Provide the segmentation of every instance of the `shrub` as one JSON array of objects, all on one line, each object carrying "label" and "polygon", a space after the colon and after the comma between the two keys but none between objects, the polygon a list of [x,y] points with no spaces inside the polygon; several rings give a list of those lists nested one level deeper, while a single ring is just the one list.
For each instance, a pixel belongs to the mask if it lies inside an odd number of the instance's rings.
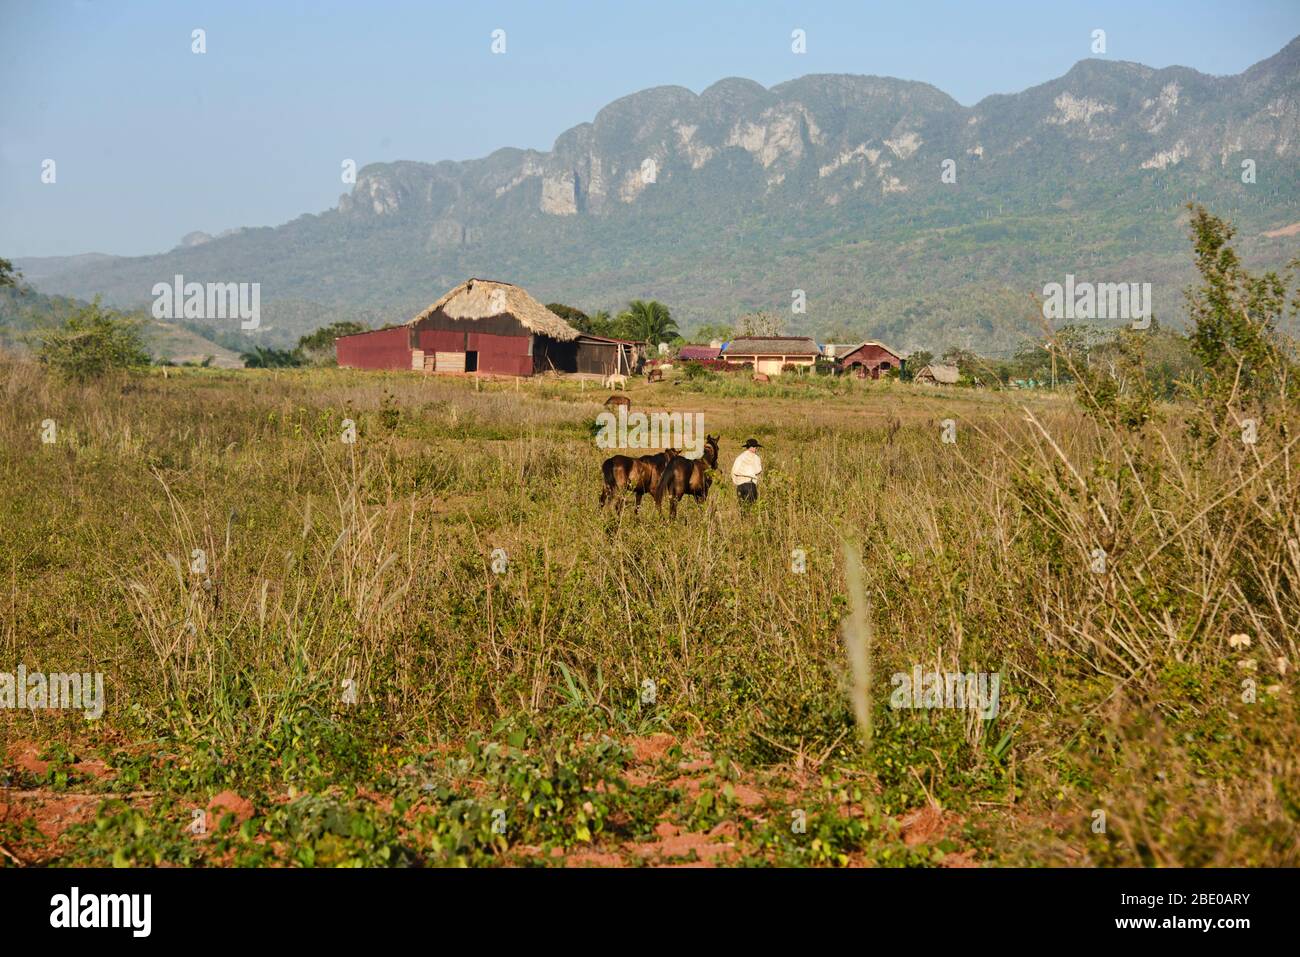
[{"label": "shrub", "polygon": [[43,335],[38,355],[40,361],[65,378],[77,382],[91,381],[114,371],[121,371],[148,365],[151,358],[141,339],[139,321],[102,308],[98,299],[77,310],[66,318],[62,326]]},{"label": "shrub", "polygon": [[247,368],[282,368],[297,367],[303,365],[304,361],[300,353],[295,350],[278,350],[257,345],[252,351],[241,353],[240,357]]},{"label": "shrub", "polygon": [[302,336],[298,341],[296,351],[305,363],[311,365],[336,365],[336,356],[334,342],[336,338],[366,331],[368,327],[363,323],[352,321],[340,321],[322,327],[307,335]]}]

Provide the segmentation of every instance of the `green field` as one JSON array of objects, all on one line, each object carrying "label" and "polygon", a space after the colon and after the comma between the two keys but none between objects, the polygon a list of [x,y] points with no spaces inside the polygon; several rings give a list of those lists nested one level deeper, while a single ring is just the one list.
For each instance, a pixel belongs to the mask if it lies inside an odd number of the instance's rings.
[{"label": "green field", "polygon": [[[640,514],[597,509],[600,460],[591,425],[606,394],[569,380],[494,381],[333,370],[161,370],[80,386],[62,383],[33,362],[0,359],[0,671],[103,673],[106,703],[98,721],[73,710],[0,709],[0,864],[139,865],[637,865],[692,862],[805,865],[1299,865],[1300,773],[1294,672],[1300,636],[1300,495],[1294,406],[1263,413],[1255,445],[1184,400],[1135,425],[1093,411],[1074,394],[941,390],[890,382],[784,378],[766,387],[728,378],[632,385],[634,408],[702,412],[726,470],[748,436],[762,441],[766,469],[759,506],[743,514],[724,474],[703,508],[687,500],[674,523],[647,501]],[[917,669],[1001,676],[996,717],[965,708],[892,708],[892,676]]]}]

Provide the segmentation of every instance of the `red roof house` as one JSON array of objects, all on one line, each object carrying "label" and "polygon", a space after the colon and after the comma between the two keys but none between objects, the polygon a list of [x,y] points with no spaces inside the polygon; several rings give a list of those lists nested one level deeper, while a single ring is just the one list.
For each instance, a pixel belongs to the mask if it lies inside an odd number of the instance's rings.
[{"label": "red roof house", "polygon": [[841,372],[855,371],[861,377],[869,376],[874,379],[878,379],[883,371],[900,369],[903,361],[901,356],[881,343],[873,341],[866,341],[843,354],[837,364]]}]

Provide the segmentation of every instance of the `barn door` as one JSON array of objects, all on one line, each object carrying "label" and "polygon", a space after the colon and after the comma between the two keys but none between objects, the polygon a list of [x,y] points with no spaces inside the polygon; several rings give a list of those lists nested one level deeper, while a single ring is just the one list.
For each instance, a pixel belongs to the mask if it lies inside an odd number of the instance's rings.
[{"label": "barn door", "polygon": [[435,371],[440,373],[447,372],[465,372],[466,356],[465,352],[444,352],[440,351],[435,353]]}]

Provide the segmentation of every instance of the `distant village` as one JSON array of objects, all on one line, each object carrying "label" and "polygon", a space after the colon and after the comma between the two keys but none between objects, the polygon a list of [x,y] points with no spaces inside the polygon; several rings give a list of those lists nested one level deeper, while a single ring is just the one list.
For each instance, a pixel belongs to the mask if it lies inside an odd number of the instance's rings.
[{"label": "distant village", "polygon": [[[605,381],[640,375],[656,377],[675,360],[721,371],[748,372],[760,383],[781,375],[816,372],[874,379],[900,374],[906,367],[907,358],[879,341],[820,344],[810,336],[740,335],[726,340],[715,339],[707,345],[682,345],[674,350],[666,341],[653,345],[651,336],[638,340],[596,334],[579,329],[518,286],[486,279],[471,279],[453,289],[404,324],[337,337],[334,342],[338,365],[343,368],[409,370],[443,374],[491,374],[523,377],[550,373],[598,377]],[[936,385],[954,385],[961,379],[958,367],[926,361],[920,369],[907,369],[914,381]]]}]

